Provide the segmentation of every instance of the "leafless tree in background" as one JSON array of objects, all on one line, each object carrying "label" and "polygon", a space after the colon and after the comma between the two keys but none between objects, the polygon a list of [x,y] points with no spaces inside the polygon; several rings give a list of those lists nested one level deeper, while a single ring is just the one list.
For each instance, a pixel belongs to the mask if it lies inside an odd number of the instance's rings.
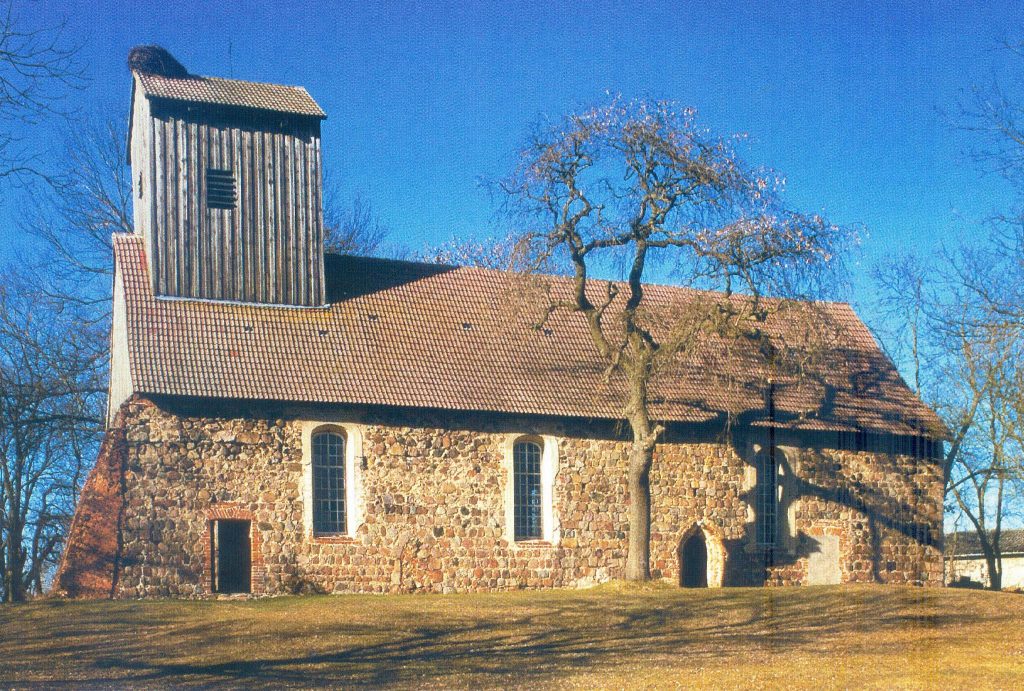
[{"label": "leafless tree in background", "polygon": [[[770,314],[788,309],[787,320],[815,307],[800,300],[821,295],[823,279],[836,269],[849,236],[846,231],[815,215],[803,215],[786,208],[779,196],[781,182],[773,173],[749,168],[737,157],[734,139],[717,138],[696,123],[694,112],[663,101],[613,101],[540,127],[521,154],[517,170],[502,184],[516,223],[524,229],[522,241],[528,269],[571,275],[571,290],[566,295],[549,288],[550,313],[563,309],[583,316],[609,375],[623,375],[628,390],[621,409],[633,437],[627,470],[630,499],[627,580],[650,579],[650,477],[654,448],[665,428],[652,417],[650,387],[660,372],[674,360],[698,351],[712,334],[725,340],[755,342],[773,368],[785,366],[787,345],[769,342],[761,328]],[[666,269],[679,286],[720,291],[696,296],[686,310],[663,315],[645,297],[645,282],[658,267]],[[626,279],[595,286],[593,273],[618,262],[625,269]],[[820,316],[805,314],[809,326]]]},{"label": "leafless tree in background", "polygon": [[376,214],[371,204],[360,195],[355,196],[347,206],[341,203],[336,187],[325,181],[324,204],[324,248],[329,253],[369,256],[378,254],[388,234],[388,228]]},{"label": "leafless tree in background", "polygon": [[[41,592],[48,569],[55,563],[74,504],[90,440],[98,428],[96,378],[103,365],[97,362],[97,339],[86,313],[75,305],[48,297],[41,288],[57,285],[62,277],[59,273],[44,282],[25,268],[25,256],[18,267],[0,267],[0,600],[22,600],[28,593]],[[10,0],[0,0],[0,186],[44,180],[35,190],[52,192],[60,182],[24,133],[47,122],[56,123],[65,119],[61,104],[68,91],[84,84],[81,68],[76,59],[76,48],[67,42],[63,24]],[[4,228],[0,234],[8,238],[19,237],[12,228]]]},{"label": "leafless tree in background", "polygon": [[14,0],[0,0],[0,179],[34,177],[49,179],[47,168],[41,164],[38,153],[26,148],[19,132],[38,124],[46,118],[60,114],[59,104],[68,90],[83,84],[82,70],[76,59],[77,48],[66,41],[63,22],[45,23],[50,20],[31,12],[32,8],[16,6]]},{"label": "leafless tree in background", "polygon": [[1024,372],[1024,324],[995,315],[973,286],[1000,279],[991,270],[999,264],[971,249],[938,252],[930,264],[914,257],[895,261],[876,270],[882,304],[891,327],[885,338],[900,353],[902,361],[914,371],[919,393],[940,415],[951,432],[944,458],[946,482],[947,511],[959,514],[978,535],[993,590],[1001,589],[1001,538],[1004,522],[1011,512],[1022,507],[1022,486],[1024,455],[1021,397]]},{"label": "leafless tree in background", "polygon": [[[1006,208],[994,210],[982,224],[988,235],[965,233],[973,242],[942,249],[930,255],[904,257],[876,269],[882,312],[890,324],[885,340],[912,369],[917,391],[940,413],[952,433],[945,456],[947,510],[960,515],[979,537],[993,590],[1001,588],[1001,533],[1007,516],[1024,507],[1024,111],[1021,80],[1008,85],[997,82],[972,88],[953,121],[970,139],[970,153],[980,172],[1005,178],[1014,198]],[[1012,44],[1005,47],[1024,57],[1024,44]]]},{"label": "leafless tree in background", "polygon": [[465,266],[506,271],[522,270],[524,257],[522,253],[523,248],[515,237],[488,237],[481,240],[476,239],[460,240],[454,238],[433,248],[412,254],[411,258],[417,261],[457,266]]},{"label": "leafless tree in background", "polygon": [[[971,340],[971,347],[960,359],[969,391],[984,390],[984,399],[979,408],[977,443],[965,447],[960,472],[952,475],[949,490],[961,512],[977,532],[988,566],[991,589],[1000,589],[1002,576],[1000,539],[1005,516],[1024,505],[1024,81],[1016,76],[1004,82],[994,79],[986,86],[974,86],[966,102],[961,104],[959,125],[972,136],[971,153],[981,172],[1003,176],[1014,196],[1007,207],[995,210],[986,222],[990,234],[983,243],[958,248],[947,253],[952,285],[947,291],[956,296],[963,316],[962,341]],[[1024,60],[1024,43],[1006,43],[1004,47]]]},{"label": "leafless tree in background", "polygon": [[131,183],[124,155],[126,128],[121,120],[110,119],[105,121],[90,121],[68,129],[64,139],[63,154],[55,166],[54,177],[56,185],[36,190],[22,224],[26,234],[40,242],[44,251],[35,264],[35,281],[53,298],[71,302],[89,311],[89,322],[108,324],[113,270],[112,237],[115,233],[133,233]]},{"label": "leafless tree in background", "polygon": [[0,575],[0,599],[6,602],[23,600],[27,595],[42,592],[47,574],[56,563],[75,504],[80,483],[95,453],[92,442],[100,425],[105,383],[103,379],[104,365],[97,356],[94,344],[96,336],[74,308],[26,289],[28,283],[14,273],[5,273],[0,286]]}]

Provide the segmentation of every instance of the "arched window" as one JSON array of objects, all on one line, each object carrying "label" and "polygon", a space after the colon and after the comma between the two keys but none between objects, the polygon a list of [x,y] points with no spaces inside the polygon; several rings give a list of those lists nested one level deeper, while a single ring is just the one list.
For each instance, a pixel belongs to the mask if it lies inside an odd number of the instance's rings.
[{"label": "arched window", "polygon": [[757,457],[757,537],[759,545],[768,546],[774,546],[777,540],[778,530],[779,482],[779,471],[776,453],[761,453]]},{"label": "arched window", "polygon": [[343,534],[347,531],[346,514],[346,498],[345,437],[336,431],[322,431],[314,434],[312,438],[313,494],[313,529],[315,534]]},{"label": "arched window", "polygon": [[541,469],[542,449],[539,443],[527,440],[516,441],[513,448],[514,522],[514,540],[542,539],[543,535],[542,514],[542,486]]}]

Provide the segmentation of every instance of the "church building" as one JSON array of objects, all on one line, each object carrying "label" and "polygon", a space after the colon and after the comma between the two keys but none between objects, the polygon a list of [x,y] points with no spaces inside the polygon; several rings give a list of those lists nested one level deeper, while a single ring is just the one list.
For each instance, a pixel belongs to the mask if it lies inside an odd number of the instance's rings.
[{"label": "church building", "polygon": [[[232,593],[263,595],[306,592],[448,592],[589,586],[623,576],[628,538],[628,426],[623,422],[623,382],[608,378],[581,316],[558,311],[539,330],[522,304],[515,273],[323,253],[321,126],[326,114],[304,88],[191,75],[162,49],[139,48],[130,55],[132,82],[128,151],[134,199],[134,234],[115,236],[109,410],[105,440],[82,494],[54,587],[72,597],[200,597]],[[909,389],[849,305],[835,303],[825,309],[840,331],[837,345],[801,379],[763,385],[766,365],[755,352],[725,352],[715,368],[682,367],[665,375],[651,407],[665,428],[651,471],[651,575],[684,586],[775,585],[869,582],[942,585],[943,424]],[[692,292],[651,285],[648,298],[666,305],[684,304]],[[777,314],[765,328],[781,339],[794,327]]]}]

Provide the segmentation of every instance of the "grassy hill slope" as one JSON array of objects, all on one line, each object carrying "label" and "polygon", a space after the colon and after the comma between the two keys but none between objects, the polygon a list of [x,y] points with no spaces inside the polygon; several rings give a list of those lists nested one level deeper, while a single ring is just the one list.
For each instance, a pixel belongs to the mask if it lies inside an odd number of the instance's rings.
[{"label": "grassy hill slope", "polygon": [[541,686],[604,687],[727,686],[1003,688],[1024,686],[1024,596],[974,591],[901,588],[875,586],[768,589],[682,590],[659,585],[643,587],[613,584],[590,590],[442,596],[327,596],[215,602],[43,602],[0,607],[0,684],[72,682],[103,686],[231,686],[394,685],[406,687],[478,687]]}]

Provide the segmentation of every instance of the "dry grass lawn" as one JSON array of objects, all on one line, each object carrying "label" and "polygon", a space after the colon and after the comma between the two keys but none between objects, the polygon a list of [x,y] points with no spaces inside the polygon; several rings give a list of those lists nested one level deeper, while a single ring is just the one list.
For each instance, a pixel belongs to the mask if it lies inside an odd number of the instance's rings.
[{"label": "dry grass lawn", "polygon": [[902,588],[876,586],[763,589],[681,590],[660,585],[641,587],[613,584],[590,590],[471,595],[337,596],[208,602],[42,602],[0,607],[0,686],[67,683],[106,687],[143,686],[312,686],[661,688],[666,687],[837,687],[1024,688],[1024,596],[973,591]]}]

